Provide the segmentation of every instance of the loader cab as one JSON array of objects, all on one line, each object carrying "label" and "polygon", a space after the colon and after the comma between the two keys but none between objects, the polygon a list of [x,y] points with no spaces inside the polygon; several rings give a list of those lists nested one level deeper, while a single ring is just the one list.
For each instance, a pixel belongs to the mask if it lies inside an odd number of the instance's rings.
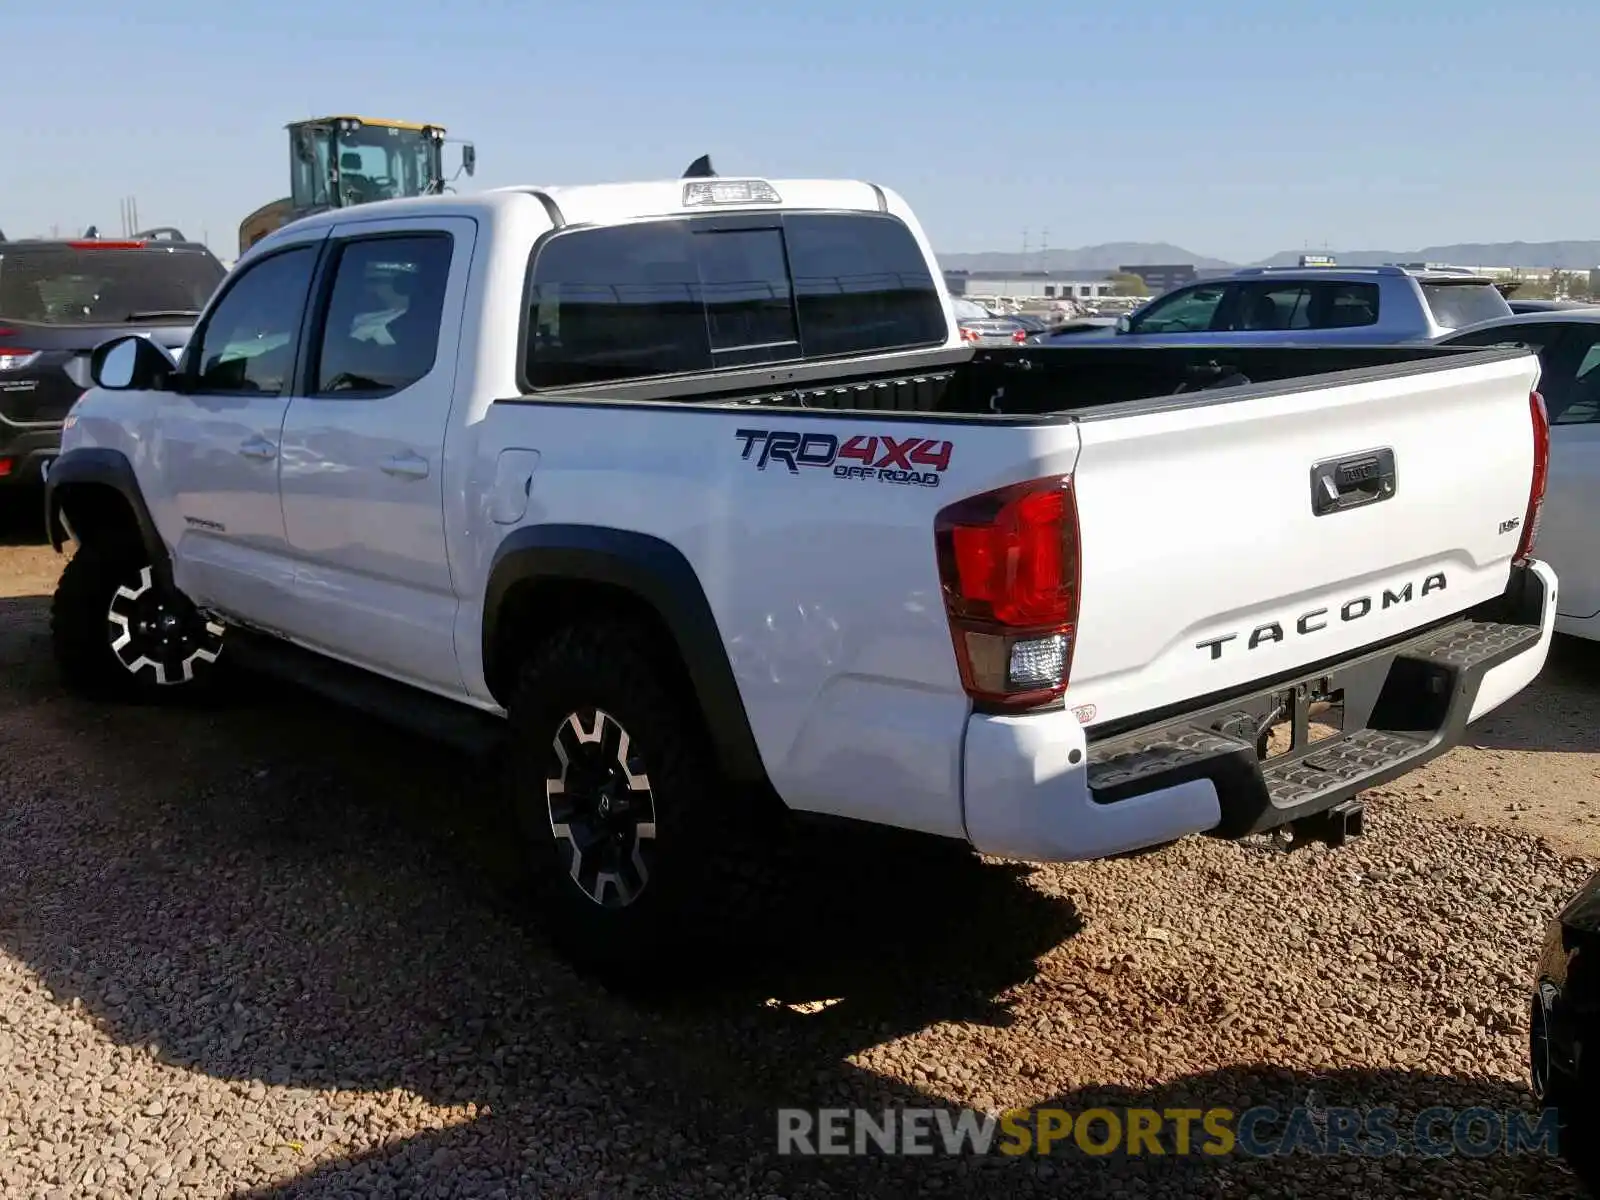
[{"label": "loader cab", "polygon": [[[446,131],[440,126],[346,116],[316,118],[290,124],[291,174],[290,209],[299,214],[378,201],[439,193],[451,181],[446,177],[443,151]],[[471,144],[462,145],[461,171],[471,176],[475,169],[475,152]]]}]

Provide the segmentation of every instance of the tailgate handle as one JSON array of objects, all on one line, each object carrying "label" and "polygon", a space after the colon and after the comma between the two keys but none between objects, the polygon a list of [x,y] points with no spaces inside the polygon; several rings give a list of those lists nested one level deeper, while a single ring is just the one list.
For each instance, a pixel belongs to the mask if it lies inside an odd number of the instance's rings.
[{"label": "tailgate handle", "polygon": [[1387,500],[1395,494],[1397,483],[1395,457],[1392,448],[1381,448],[1322,460],[1313,465],[1310,475],[1312,509],[1315,516],[1327,515]]}]

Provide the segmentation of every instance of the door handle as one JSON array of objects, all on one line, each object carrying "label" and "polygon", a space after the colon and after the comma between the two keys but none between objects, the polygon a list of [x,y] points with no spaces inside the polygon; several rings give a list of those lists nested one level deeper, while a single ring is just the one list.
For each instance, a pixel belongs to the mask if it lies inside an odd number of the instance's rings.
[{"label": "door handle", "polygon": [[258,436],[254,436],[241,443],[238,452],[245,457],[262,461],[269,461],[276,457],[277,449],[269,440]]},{"label": "door handle", "polygon": [[408,451],[391,456],[383,462],[381,469],[386,473],[397,477],[419,479],[426,478],[429,473],[429,465],[427,459]]}]

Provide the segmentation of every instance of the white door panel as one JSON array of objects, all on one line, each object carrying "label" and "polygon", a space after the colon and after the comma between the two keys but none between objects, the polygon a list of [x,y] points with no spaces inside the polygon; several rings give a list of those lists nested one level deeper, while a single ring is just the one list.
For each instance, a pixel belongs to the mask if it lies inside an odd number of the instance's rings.
[{"label": "white door panel", "polygon": [[292,585],[293,571],[288,559],[278,490],[276,448],[288,402],[287,397],[177,396],[166,399],[157,426],[164,466],[157,476],[171,484],[169,506],[175,538],[174,572],[177,585],[196,602],[258,620],[269,620],[266,608],[283,599]]},{"label": "white door panel", "polygon": [[276,625],[292,596],[293,574],[279,497],[279,442],[292,388],[299,332],[323,234],[288,247],[252,265],[230,281],[196,331],[185,367],[186,391],[164,393],[151,435],[151,478],[157,482],[156,519],[174,549],[174,577],[179,587],[198,603],[262,624]]},{"label": "white door panel", "polygon": [[[294,399],[284,424],[280,465],[285,535],[297,565],[295,634],[312,644],[338,648],[349,659],[426,686],[460,692],[462,686],[452,638],[456,603],[446,550],[441,457],[454,386],[464,296],[477,225],[466,217],[351,222],[333,228],[333,246],[344,243],[328,318],[327,351],[321,355],[313,395]],[[424,309],[404,294],[426,273],[413,241],[387,239],[449,235],[449,259],[431,367],[400,390],[363,386],[413,376],[397,365],[421,339],[406,340],[404,322]]]}]

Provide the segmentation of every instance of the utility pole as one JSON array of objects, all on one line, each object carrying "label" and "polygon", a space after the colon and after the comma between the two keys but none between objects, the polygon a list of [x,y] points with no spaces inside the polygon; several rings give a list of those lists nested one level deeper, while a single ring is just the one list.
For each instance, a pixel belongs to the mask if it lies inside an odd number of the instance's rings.
[{"label": "utility pole", "polygon": [[1047,227],[1041,232],[1040,270],[1048,270],[1048,237],[1049,231]]},{"label": "utility pole", "polygon": [[1022,255],[1025,262],[1029,247],[1029,230],[1025,228],[1022,233]]}]

